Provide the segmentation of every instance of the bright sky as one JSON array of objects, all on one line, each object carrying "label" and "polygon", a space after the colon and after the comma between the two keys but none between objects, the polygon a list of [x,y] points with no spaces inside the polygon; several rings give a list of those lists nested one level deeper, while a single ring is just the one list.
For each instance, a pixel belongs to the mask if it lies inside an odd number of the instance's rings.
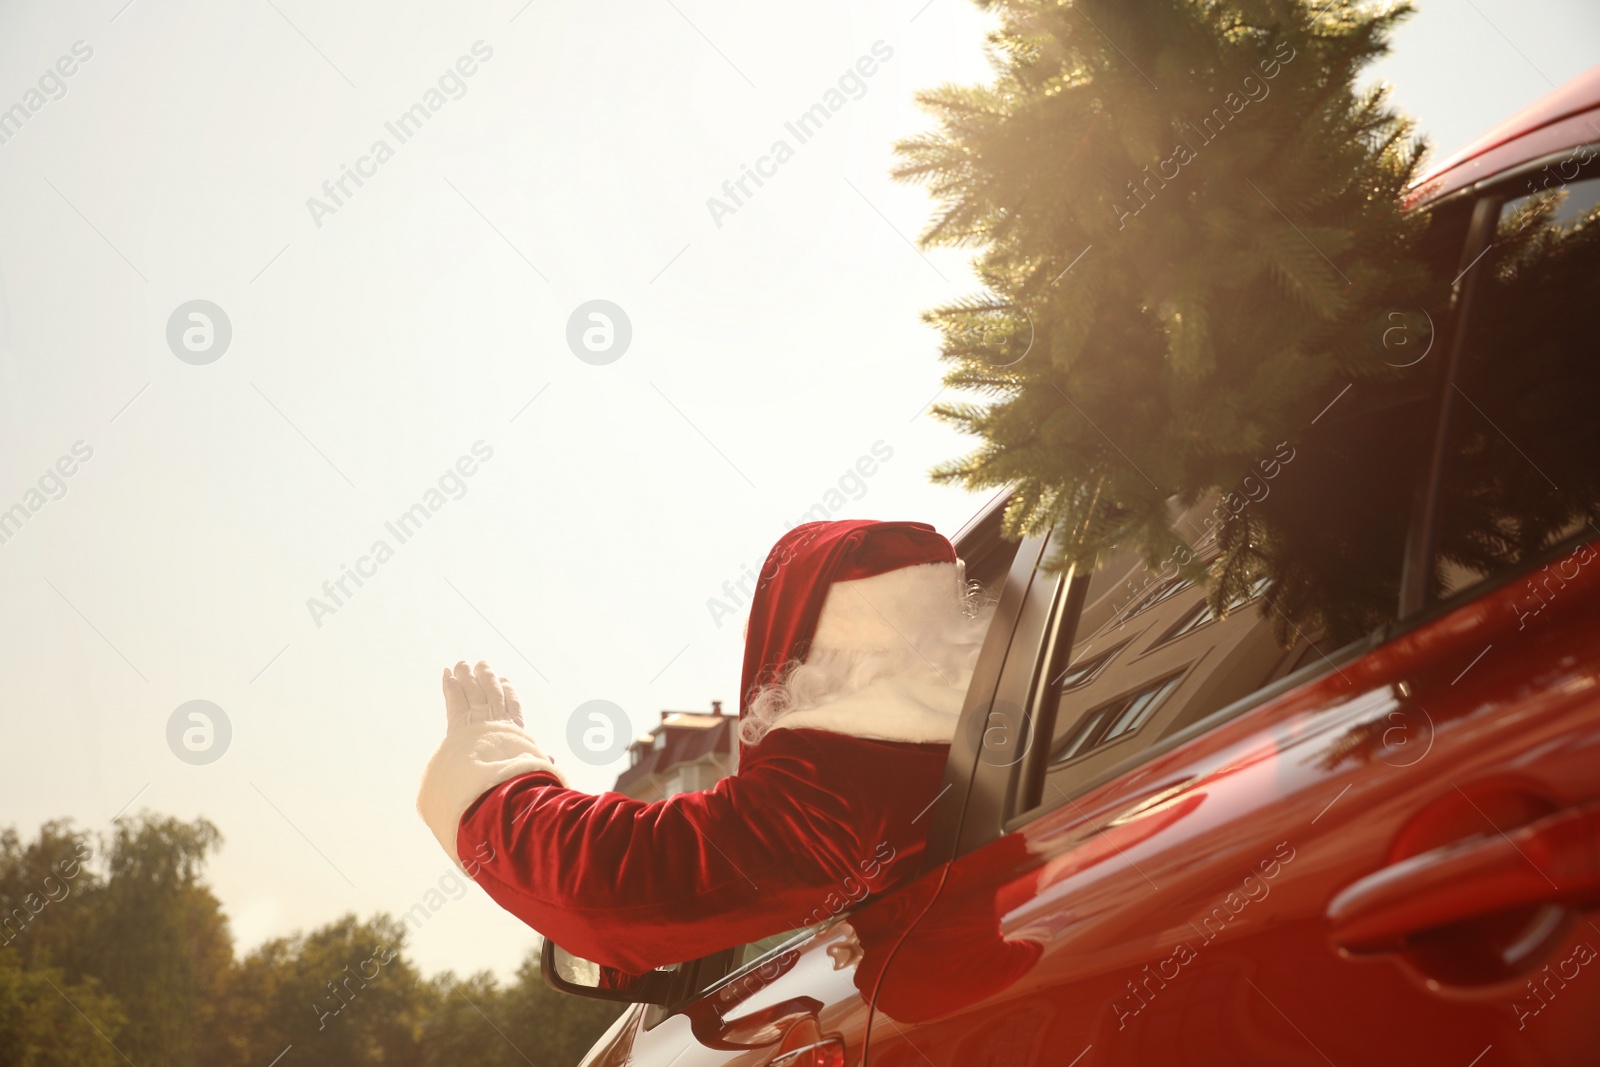
[{"label": "bright sky", "polygon": [[[968,443],[921,413],[940,390],[935,337],[917,313],[975,288],[962,255],[911,248],[931,209],[922,191],[888,181],[892,141],[923,126],[914,90],[985,77],[979,13],[957,0],[777,7],[708,0],[643,0],[603,5],[211,3],[7,4],[0,13],[0,106],[39,104],[0,157],[0,508],[38,506],[0,548],[0,667],[8,681],[0,817],[28,833],[62,816],[98,831],[124,808],[212,818],[227,838],[208,875],[232,918],[240,948],[350,912],[405,911],[451,869],[412,809],[418,773],[444,726],[437,679],[442,664],[485,657],[519,686],[531,730],[584,789],[605,789],[624,764],[583,764],[567,744],[568,718],[586,700],[611,700],[643,732],[664,709],[736,704],[742,606],[716,620],[710,607],[801,513],[921,520],[952,533],[983,500],[927,483],[926,470]],[[1590,0],[1427,0],[1379,71],[1445,154],[1600,59],[1600,13]],[[475,890],[438,908],[411,944],[423,968],[509,972],[536,938]],[[629,347],[609,364],[581,361],[567,345],[569,317],[591,299],[620,306],[632,326]],[[169,720],[192,699],[220,707],[232,731],[222,758],[191,765],[169,748]],[[757,162],[833,89],[845,106],[715,219],[705,203]],[[167,341],[170,319],[196,299],[221,309],[232,332],[226,351],[189,352],[186,307]],[[403,541],[386,527],[419,502],[438,508]],[[421,129],[389,130],[433,89],[440,94]]]}]

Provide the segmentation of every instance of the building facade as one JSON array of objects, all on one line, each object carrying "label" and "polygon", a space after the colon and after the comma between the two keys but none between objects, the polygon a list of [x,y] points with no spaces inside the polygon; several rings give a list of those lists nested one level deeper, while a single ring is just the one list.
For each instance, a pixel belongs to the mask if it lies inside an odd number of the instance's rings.
[{"label": "building facade", "polygon": [[721,701],[712,701],[712,712],[662,710],[659,725],[635,741],[629,749],[629,766],[618,777],[613,790],[634,798],[646,801],[662,800],[678,793],[706,790],[736,770],[737,715],[724,714]]}]

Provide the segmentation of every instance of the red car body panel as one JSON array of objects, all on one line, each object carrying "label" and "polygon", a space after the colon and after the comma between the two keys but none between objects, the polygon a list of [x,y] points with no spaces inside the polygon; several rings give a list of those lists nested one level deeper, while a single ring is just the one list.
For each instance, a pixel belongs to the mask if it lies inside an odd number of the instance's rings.
[{"label": "red car body panel", "polygon": [[1438,199],[1519,166],[1585,144],[1600,143],[1600,65],[1573,79],[1428,170],[1406,195],[1407,206]]},{"label": "red car body panel", "polygon": [[[1359,957],[1341,951],[1329,910],[1340,892],[1408,855],[1467,832],[1495,842],[1536,818],[1600,803],[1600,567],[1574,554],[1559,573],[1572,580],[1535,620],[1524,623],[1532,593],[1515,583],[1254,709],[954,862],[942,894],[906,942],[943,943],[944,954],[893,962],[876,1004],[880,1015],[910,1010],[912,1022],[875,1020],[869,1062],[876,1065],[1309,1063],[1587,1063],[1600,1045],[1600,966],[1587,965],[1600,947],[1600,930],[1577,906],[1554,909],[1539,963],[1470,987],[1436,980],[1495,943],[1495,928],[1484,928],[1482,945],[1445,945],[1433,954],[1397,950]],[[1001,991],[984,991],[937,1018],[917,1019],[919,1003],[950,1004],[975,964],[1020,941],[1039,946],[1039,963]],[[1547,867],[1526,863],[1552,901],[1576,887],[1600,903],[1600,878],[1581,883],[1556,868],[1562,857],[1542,857]],[[1600,871],[1593,835],[1577,844],[1577,862]],[[967,952],[952,951],[945,929],[965,930]],[[972,930],[975,915],[994,916],[986,935]]]}]

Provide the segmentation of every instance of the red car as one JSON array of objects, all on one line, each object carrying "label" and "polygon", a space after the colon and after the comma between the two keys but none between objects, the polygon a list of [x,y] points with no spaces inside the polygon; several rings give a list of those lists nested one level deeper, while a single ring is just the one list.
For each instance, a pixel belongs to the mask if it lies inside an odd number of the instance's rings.
[{"label": "red car", "polygon": [[1349,642],[1296,629],[1256,590],[1218,620],[1189,582],[1124,558],[1086,574],[1044,572],[1045,540],[1002,541],[998,498],[956,537],[967,568],[1000,598],[930,824],[926,866],[920,878],[804,929],[654,974],[627,993],[588,988],[606,982],[547,945],[546,972],[558,989],[634,1000],[585,1064],[929,1067],[1256,1064],[1580,1065],[1600,1056],[1600,811],[1600,212],[1600,71],[1597,67],[1434,169],[1409,196],[1430,209],[1429,255],[1449,297],[1435,308],[1399,309],[1375,352],[1404,373],[1361,403],[1330,404],[1303,438],[1262,458],[1259,496],[1200,507],[1178,523],[1200,535],[1215,507],[1264,506],[1272,491],[1347,502],[1321,532],[1333,547],[1312,580],[1324,597],[1385,590],[1380,622]]}]

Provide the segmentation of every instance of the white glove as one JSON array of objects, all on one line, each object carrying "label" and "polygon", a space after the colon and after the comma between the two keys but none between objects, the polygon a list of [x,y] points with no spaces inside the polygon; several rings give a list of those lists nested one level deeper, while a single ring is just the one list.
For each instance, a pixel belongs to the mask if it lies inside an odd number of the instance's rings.
[{"label": "white glove", "polygon": [[464,660],[443,672],[442,683],[446,709],[447,733],[425,769],[418,796],[417,809],[451,860],[462,866],[456,849],[458,828],[463,813],[485,792],[504,781],[534,771],[549,771],[564,786],[566,778],[523,728],[522,711],[514,688],[481,660],[470,670]]},{"label": "white glove", "polygon": [[442,682],[447,718],[447,733],[452,733],[461,727],[472,723],[508,721],[521,728],[524,723],[518,698],[508,679],[495,673],[485,661],[481,660],[471,670],[463,659],[452,669],[444,669]]}]

